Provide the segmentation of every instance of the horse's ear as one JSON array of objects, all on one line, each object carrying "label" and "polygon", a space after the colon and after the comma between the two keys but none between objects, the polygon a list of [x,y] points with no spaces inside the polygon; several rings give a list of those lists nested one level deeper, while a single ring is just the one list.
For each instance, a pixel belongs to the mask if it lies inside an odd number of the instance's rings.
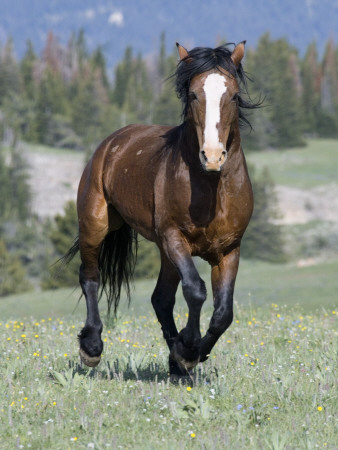
[{"label": "horse's ear", "polygon": [[188,58],[188,53],[187,49],[183,47],[183,46],[178,43],[176,43],[176,45],[178,50],[180,61],[185,60],[185,62],[190,63],[192,60],[192,58]]},{"label": "horse's ear", "polygon": [[237,45],[232,53],[231,58],[233,61],[236,67],[238,68],[244,56],[245,51],[245,47],[246,41],[242,41]]}]

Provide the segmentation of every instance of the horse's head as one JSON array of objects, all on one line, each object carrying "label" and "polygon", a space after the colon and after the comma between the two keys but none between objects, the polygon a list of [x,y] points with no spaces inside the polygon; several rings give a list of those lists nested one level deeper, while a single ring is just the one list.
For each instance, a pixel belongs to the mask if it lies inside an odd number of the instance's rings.
[{"label": "horse's head", "polygon": [[[241,61],[244,55],[245,41],[236,46],[232,53],[223,46],[215,49],[196,48],[189,52],[183,47],[178,45],[180,60],[176,85],[178,93],[185,105],[184,115],[186,120],[190,121],[195,125],[199,146],[199,157],[203,167],[207,171],[220,171],[227,158],[229,136],[239,124],[239,106],[238,101],[240,89],[237,78],[237,72],[241,67]],[[184,83],[178,78],[182,76]]]}]

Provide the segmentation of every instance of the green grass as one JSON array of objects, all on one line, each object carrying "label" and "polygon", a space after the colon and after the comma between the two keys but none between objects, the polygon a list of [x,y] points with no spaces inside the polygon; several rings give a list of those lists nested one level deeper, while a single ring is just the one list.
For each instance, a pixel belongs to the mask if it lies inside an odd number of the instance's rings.
[{"label": "green grass", "polygon": [[246,152],[247,159],[257,167],[257,169],[267,167],[274,181],[278,185],[284,185],[297,188],[304,189],[337,182],[338,152],[338,141],[327,139],[314,139],[309,141],[306,147],[285,150],[281,150],[254,152]]},{"label": "green grass", "polygon": [[[273,264],[242,259],[240,265],[235,292],[236,303],[252,307],[268,305],[275,303],[290,306],[299,305],[299,309],[305,314],[319,308],[331,309],[337,306],[338,278],[338,259],[330,259],[309,267],[299,267],[295,264]],[[22,318],[32,316],[38,319],[48,317],[85,317],[85,309],[84,298],[78,303],[80,288],[74,289],[61,289],[53,291],[31,292],[13,295],[0,299],[0,316],[2,320]],[[119,312],[119,316],[147,314],[152,309],[150,298],[157,280],[143,280],[135,283],[132,293],[132,298],[130,310],[123,298]],[[209,271],[202,275],[207,284],[209,294],[203,310],[210,313],[212,307]],[[178,288],[177,303],[180,308],[185,307],[180,287]],[[104,300],[99,304],[104,315],[106,311],[106,304]],[[204,264],[200,269],[204,269]]]},{"label": "green grass", "polygon": [[[160,328],[153,314],[125,317],[118,320],[114,328],[104,328],[105,349],[102,361],[96,369],[81,368],[78,364],[76,335],[82,325],[78,320],[63,320],[52,317],[20,319],[20,312],[16,311],[18,320],[3,321],[0,326],[1,341],[0,420],[1,448],[65,449],[70,448],[140,448],[144,449],[239,448],[285,449],[334,448],[336,444],[335,419],[337,396],[334,373],[336,361],[337,344],[335,329],[335,310],[303,316],[297,308],[288,308],[270,304],[266,307],[251,308],[237,307],[236,320],[215,348],[209,360],[196,369],[196,382],[191,390],[183,385],[170,385],[167,374],[167,350],[161,335]],[[178,326],[183,327],[186,319],[184,313],[175,315]],[[206,329],[209,318],[204,314],[202,318],[202,329]]]},{"label": "green grass", "polygon": [[[242,448],[283,449],[336,448],[335,420],[337,390],[334,374],[337,352],[337,259],[316,266],[299,268],[294,265],[274,265],[249,261],[241,261],[236,293],[235,321],[216,346],[207,362],[197,366],[195,386],[189,391],[185,385],[171,385],[168,378],[168,352],[149,300],[155,280],[136,282],[131,309],[122,306],[116,321],[107,322],[103,332],[105,347],[101,363],[96,369],[79,367],[77,336],[85,317],[83,301],[73,313],[79,293],[65,289],[1,298],[0,309],[0,353],[1,379],[0,421],[1,449],[19,448],[50,449],[69,448],[140,448],[145,449],[208,448]],[[179,330],[186,324],[186,310],[180,293],[175,317]],[[210,295],[202,314],[201,331],[206,331],[211,315]]]}]

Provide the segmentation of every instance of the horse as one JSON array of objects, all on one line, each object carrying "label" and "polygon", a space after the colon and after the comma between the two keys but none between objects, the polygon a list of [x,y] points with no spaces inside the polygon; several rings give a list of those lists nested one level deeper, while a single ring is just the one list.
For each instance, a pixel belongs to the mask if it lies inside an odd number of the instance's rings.
[{"label": "horse", "polygon": [[[177,43],[179,59],[174,77],[177,95],[182,101],[182,123],[177,126],[131,124],[113,133],[100,144],[85,168],[79,184],[77,202],[79,235],[66,257],[69,261],[79,249],[81,258],[79,281],[86,301],[87,315],[85,324],[78,337],[82,362],[93,368],[99,363],[103,349],[101,335],[103,327],[98,308],[98,301],[102,292],[106,292],[109,310],[113,306],[116,313],[124,283],[130,301],[129,283],[134,268],[138,234],[155,243],[160,251],[161,265],[157,283],[151,301],[169,350],[169,373],[172,380],[187,376],[196,365],[207,360],[215,344],[233,321],[233,296],[240,255],[241,240],[253,212],[253,193],[241,144],[240,125],[249,122],[242,108],[254,109],[257,105],[251,100],[247,90],[247,76],[242,66],[245,49],[245,40],[236,45],[228,44],[214,48],[197,47],[189,51]],[[202,338],[200,330],[200,312],[207,295],[205,284],[200,276],[193,260],[193,256],[198,256],[210,263],[214,310],[206,333]],[[185,327],[178,332],[173,316],[176,292],[180,281],[188,309],[188,319]]]}]

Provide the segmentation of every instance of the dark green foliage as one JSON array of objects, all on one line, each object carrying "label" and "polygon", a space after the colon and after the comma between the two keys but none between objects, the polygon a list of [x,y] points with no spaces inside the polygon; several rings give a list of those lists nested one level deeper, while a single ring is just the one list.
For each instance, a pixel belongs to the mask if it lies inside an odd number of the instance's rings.
[{"label": "dark green foliage", "polygon": [[[19,138],[55,146],[87,150],[92,149],[105,137],[115,130],[131,122],[156,123],[175,125],[180,122],[181,107],[170,82],[164,82],[174,72],[177,61],[176,48],[168,55],[166,51],[165,33],[161,35],[158,56],[152,60],[141,55],[134,56],[132,47],[127,47],[123,59],[115,68],[113,82],[108,75],[105,56],[100,46],[90,53],[87,48],[84,31],[72,35],[67,45],[61,45],[52,33],[48,34],[42,58],[37,56],[31,43],[27,42],[27,50],[21,61],[17,62],[13,55],[13,47],[10,39],[4,46],[0,55],[0,105],[5,124],[14,130],[14,142]],[[334,137],[338,135],[338,52],[332,40],[328,41],[323,59],[319,60],[315,44],[310,45],[304,57],[300,58],[296,50],[284,39],[273,40],[268,33],[260,38],[256,49],[248,49],[244,66],[254,81],[248,87],[254,101],[265,98],[264,107],[252,113],[250,119],[255,133],[243,133],[243,140],[246,148],[263,149],[269,147],[281,148],[304,145],[303,135],[314,135]],[[3,123],[0,123],[0,137],[3,132]]]},{"label": "dark green foliage", "polygon": [[122,63],[118,64],[115,70],[115,83],[113,93],[113,99],[114,103],[116,103],[118,107],[122,108],[126,100],[127,90],[131,73],[132,59],[132,47],[127,47],[125,51],[124,57]]},{"label": "dark green foliage", "polygon": [[21,246],[21,230],[27,229],[29,226],[27,222],[30,217],[30,192],[27,181],[26,165],[23,159],[17,150],[12,149],[6,152],[2,146],[0,146],[0,254],[0,295],[22,292],[30,288],[30,284],[27,280],[26,270],[24,266],[27,261],[26,256],[20,252]]},{"label": "dark green foliage", "polygon": [[28,219],[30,212],[30,202],[31,196],[28,181],[27,169],[26,164],[19,152],[13,149],[9,152],[5,152],[4,148],[0,145],[0,231],[4,232],[4,228],[10,223],[17,220],[23,222]]},{"label": "dark green foliage", "polygon": [[272,41],[269,34],[264,34],[260,40],[256,50],[248,53],[245,68],[254,78],[253,90],[251,89],[252,96],[264,98],[263,108],[254,112],[251,120],[255,133],[246,138],[249,147],[257,149],[269,147],[280,148],[285,148],[304,145],[303,137],[301,99],[300,100],[301,81],[299,77],[298,56],[296,50],[289,45],[285,39]]},{"label": "dark green foliage", "polygon": [[251,258],[274,262],[282,262],[286,260],[286,256],[283,249],[284,245],[282,234],[281,227],[273,221],[278,218],[278,210],[276,204],[276,195],[274,191],[274,184],[266,168],[265,167],[259,175],[252,165],[249,169],[254,195],[254,209],[252,217],[243,239],[241,249],[241,253],[243,257],[253,259]]},{"label": "dark green foliage", "polygon": [[137,261],[134,274],[135,279],[140,279],[144,278],[147,279],[156,278],[159,273],[161,264],[159,251],[156,245],[152,242],[148,241],[139,235],[138,238],[138,246]]},{"label": "dark green foliage", "polygon": [[16,93],[20,91],[20,80],[18,63],[15,59],[14,54],[13,43],[10,38],[2,49],[1,41],[0,44],[0,106],[1,106],[6,97],[16,92]]},{"label": "dark green foliage", "polygon": [[57,288],[61,286],[77,286],[80,261],[79,255],[76,255],[70,263],[66,266],[59,262],[60,257],[61,258],[67,253],[78,233],[78,227],[76,206],[75,202],[69,201],[65,206],[63,215],[57,215],[50,229],[49,236],[53,246],[53,252],[50,258],[49,274],[42,280],[42,287],[45,289]]},{"label": "dark green foliage", "polygon": [[3,239],[0,239],[0,296],[4,296],[17,293],[24,292],[32,288],[32,287],[25,277],[25,270],[21,261],[19,257],[13,252],[9,252]]},{"label": "dark green foliage", "polygon": [[24,93],[28,99],[35,99],[35,92],[36,86],[34,80],[34,67],[36,63],[37,59],[33,46],[32,42],[28,40],[26,52],[23,57],[20,63],[20,73],[22,81],[24,88]]},{"label": "dark green foliage", "polygon": [[174,51],[170,56],[166,57],[164,51],[162,41],[158,68],[159,74],[159,93],[155,101],[153,122],[159,124],[174,126],[180,123],[182,111],[182,105],[175,92],[174,81],[173,79],[168,77],[175,72],[177,61]]}]

